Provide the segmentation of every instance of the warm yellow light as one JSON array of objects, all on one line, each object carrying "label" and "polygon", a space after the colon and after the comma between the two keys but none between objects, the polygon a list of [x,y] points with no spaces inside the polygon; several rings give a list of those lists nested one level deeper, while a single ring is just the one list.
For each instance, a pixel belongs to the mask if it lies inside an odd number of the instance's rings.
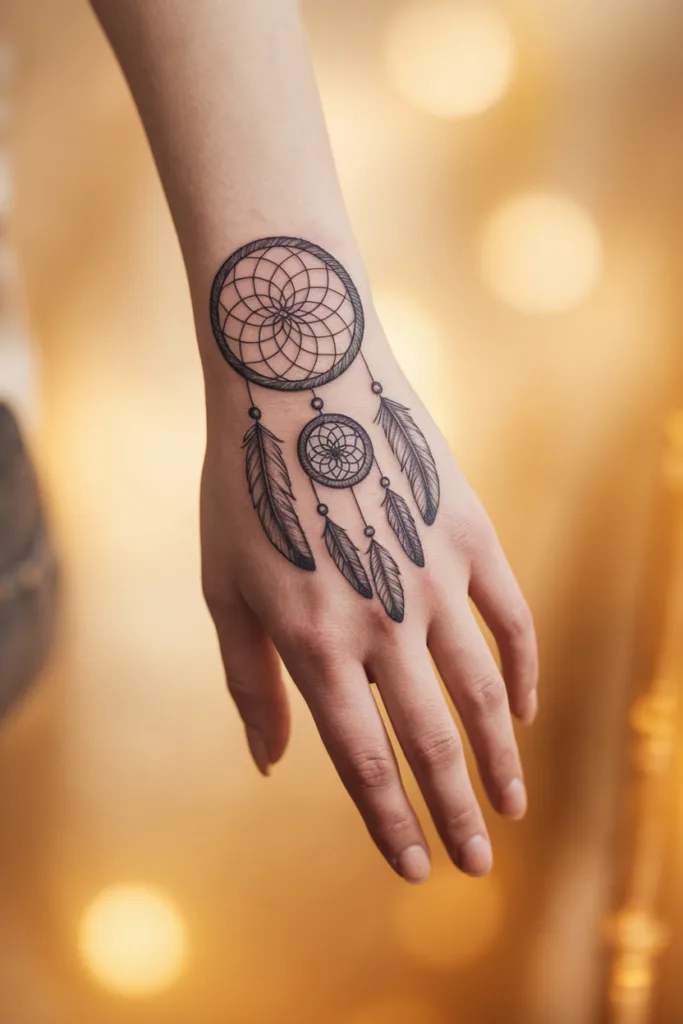
[{"label": "warm yellow light", "polygon": [[665,429],[670,445],[678,450],[683,451],[683,409],[677,409],[668,414],[665,424]]},{"label": "warm yellow light", "polygon": [[508,27],[497,10],[482,0],[464,3],[444,2],[411,4],[399,10],[390,24],[386,41],[386,67],[389,78],[406,100],[421,111],[445,118],[467,118],[479,114],[493,105],[504,95],[514,74],[516,59],[514,40]]},{"label": "warm yellow light", "polygon": [[110,887],[99,893],[84,911],[79,928],[79,950],[84,963],[92,974],[106,988],[124,996],[145,996],[166,990],[180,975],[186,956],[186,938],[183,923],[171,900],[161,891],[142,885],[120,885]]},{"label": "warm yellow light", "polygon": [[429,885],[420,890],[407,888],[401,895],[396,914],[396,928],[399,940],[405,951],[423,966],[447,970],[468,966],[488,951],[500,932],[503,913],[503,896],[495,874],[481,879],[472,879],[454,871],[434,876]]},{"label": "warm yellow light", "polygon": [[573,201],[561,196],[538,194],[524,194],[508,200],[492,214],[484,229],[481,251],[482,274],[494,292],[508,304],[525,312],[539,314],[558,312],[575,307],[587,298],[599,279],[602,262],[602,248],[598,231],[587,213]]},{"label": "warm yellow light", "polygon": [[350,1015],[344,1024],[445,1024],[445,1018],[440,1012],[427,1002],[416,997],[389,996],[371,1001]]},{"label": "warm yellow light", "polygon": [[448,432],[452,428],[454,401],[449,362],[454,361],[454,352],[439,325],[428,310],[407,294],[397,289],[386,289],[379,287],[374,294],[374,306],[396,358],[409,381],[429,408],[432,415],[444,432]]},{"label": "warm yellow light", "polygon": [[437,365],[444,342],[439,326],[428,310],[404,292],[397,289],[385,289],[380,287],[375,291],[374,300],[375,309],[401,367],[418,389],[421,383],[432,384],[431,365]]}]

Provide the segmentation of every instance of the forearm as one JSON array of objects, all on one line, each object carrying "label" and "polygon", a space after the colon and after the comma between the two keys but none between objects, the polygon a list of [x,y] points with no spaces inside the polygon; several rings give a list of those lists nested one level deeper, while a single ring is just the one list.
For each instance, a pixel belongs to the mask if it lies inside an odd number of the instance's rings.
[{"label": "forearm", "polygon": [[209,332],[202,329],[212,277],[229,252],[254,239],[270,235],[296,235],[322,244],[343,261],[363,292],[363,273],[341,197],[296,0],[93,0],[93,5],[124,69],[151,143],[183,251],[195,305],[204,364],[215,368],[216,351]]}]

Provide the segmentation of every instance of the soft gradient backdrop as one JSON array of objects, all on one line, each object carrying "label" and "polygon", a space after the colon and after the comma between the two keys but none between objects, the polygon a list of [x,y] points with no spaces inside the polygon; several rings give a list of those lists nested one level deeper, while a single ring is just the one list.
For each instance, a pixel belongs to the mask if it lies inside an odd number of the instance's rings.
[{"label": "soft gradient backdrop", "polygon": [[[308,0],[305,10],[324,105],[346,197],[390,341],[489,509],[535,613],[543,659],[539,725],[522,735],[531,811],[521,826],[490,819],[497,865],[486,881],[465,880],[438,855],[431,884],[411,890],[385,869],[340,785],[296,694],[292,748],[267,782],[255,773],[224,687],[218,650],[199,586],[197,495],[204,431],[201,381],[183,265],[150,155],[126,86],[85,0],[2,0],[0,34],[15,54],[12,238],[23,269],[26,305],[42,366],[42,396],[34,439],[64,569],[60,639],[44,678],[0,733],[0,985],[3,1023],[29,1024],[566,1024],[681,1020],[683,797],[669,760],[676,741],[677,604],[664,627],[668,588],[677,573],[676,510],[660,474],[666,443],[683,446],[683,424],[671,415],[681,390],[683,167],[683,9],[677,0],[513,0],[497,3]],[[640,732],[660,739],[657,783],[632,787],[628,710],[656,674],[664,645],[667,688]]]}]

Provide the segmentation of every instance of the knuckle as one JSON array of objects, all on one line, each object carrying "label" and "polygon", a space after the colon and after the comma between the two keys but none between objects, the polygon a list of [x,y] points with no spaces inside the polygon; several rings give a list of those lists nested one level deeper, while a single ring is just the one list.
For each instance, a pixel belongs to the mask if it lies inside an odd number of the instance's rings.
[{"label": "knuckle", "polygon": [[528,605],[524,599],[520,598],[510,610],[505,625],[506,631],[514,640],[522,640],[527,638],[533,629],[533,623],[532,614]]},{"label": "knuckle", "polygon": [[454,537],[456,545],[463,552],[472,555],[476,554],[487,547],[495,536],[495,532],[488,516],[476,496],[471,493],[470,500],[466,502],[454,522]]},{"label": "knuckle", "polygon": [[477,542],[477,524],[473,517],[464,513],[456,519],[453,525],[453,541],[457,550],[464,555],[471,556],[477,551],[479,546]]},{"label": "knuckle", "polygon": [[336,660],[330,632],[319,619],[306,622],[298,621],[285,629],[288,645],[297,659],[320,670],[327,669]]},{"label": "knuckle", "polygon": [[505,787],[514,778],[519,775],[520,771],[519,758],[516,750],[513,746],[502,745],[493,750],[490,755],[490,769],[493,780],[501,787]]},{"label": "knuckle", "polygon": [[477,574],[484,570],[498,572],[502,560],[506,560],[495,528],[484,508],[477,506],[462,510],[462,514],[455,521],[453,527],[453,543],[470,564],[472,572]]},{"label": "knuckle", "polygon": [[355,757],[350,767],[350,783],[360,790],[372,790],[386,788],[394,783],[395,767],[393,760],[388,754],[381,751],[370,751],[359,754]]},{"label": "knuckle", "polygon": [[228,691],[245,725],[258,725],[261,715],[261,710],[259,697],[253,686],[242,676],[235,676],[228,673],[227,678]]},{"label": "knuckle", "polygon": [[450,811],[446,817],[445,826],[448,835],[457,838],[469,836],[479,829],[479,812],[475,802],[473,800],[461,803],[458,807]]},{"label": "knuckle", "polygon": [[485,716],[494,714],[500,710],[506,700],[506,691],[502,681],[497,675],[489,674],[471,680],[469,688],[470,701],[475,709]]},{"label": "knuckle", "polygon": [[414,822],[407,813],[398,812],[388,820],[380,823],[381,830],[383,837],[389,848],[398,850],[399,851],[404,848],[405,843],[414,833]]},{"label": "knuckle", "polygon": [[379,604],[379,602],[373,602],[373,605],[368,609],[366,622],[369,624],[369,631],[375,641],[382,643],[385,641],[396,641],[396,623],[390,618]]},{"label": "knuckle", "polygon": [[432,772],[452,767],[461,754],[462,746],[460,739],[455,729],[441,728],[432,732],[422,735],[415,744],[413,755],[417,769],[421,771]]},{"label": "knuckle", "polygon": [[244,676],[231,672],[228,666],[226,674],[228,690],[238,706],[244,705],[253,695],[253,687]]}]

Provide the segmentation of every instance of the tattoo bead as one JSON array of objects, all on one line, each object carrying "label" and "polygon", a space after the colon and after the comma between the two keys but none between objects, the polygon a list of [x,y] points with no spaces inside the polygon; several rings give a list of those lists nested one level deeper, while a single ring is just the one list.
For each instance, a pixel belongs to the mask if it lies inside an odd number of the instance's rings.
[{"label": "tattoo bead", "polygon": [[248,411],[248,415],[254,420],[259,420],[261,417],[261,410],[257,407],[251,406]]},{"label": "tattoo bead", "polygon": [[314,397],[311,402],[312,408],[318,411],[322,410],[324,403],[322,399],[318,397]]},{"label": "tattoo bead", "polygon": [[373,381],[371,385],[371,389],[375,394],[379,395],[382,393],[383,389],[382,385],[377,381]]},{"label": "tattoo bead", "polygon": [[319,503],[317,506],[317,512],[322,516],[327,516],[329,511],[328,506],[323,503]]},{"label": "tattoo bead", "polygon": [[380,479],[380,483],[383,488],[387,488],[390,486],[390,482],[391,482],[389,478],[383,475]]},{"label": "tattoo bead", "polygon": [[372,538],[375,534],[375,529],[371,525],[367,525],[364,530],[365,537]]}]

